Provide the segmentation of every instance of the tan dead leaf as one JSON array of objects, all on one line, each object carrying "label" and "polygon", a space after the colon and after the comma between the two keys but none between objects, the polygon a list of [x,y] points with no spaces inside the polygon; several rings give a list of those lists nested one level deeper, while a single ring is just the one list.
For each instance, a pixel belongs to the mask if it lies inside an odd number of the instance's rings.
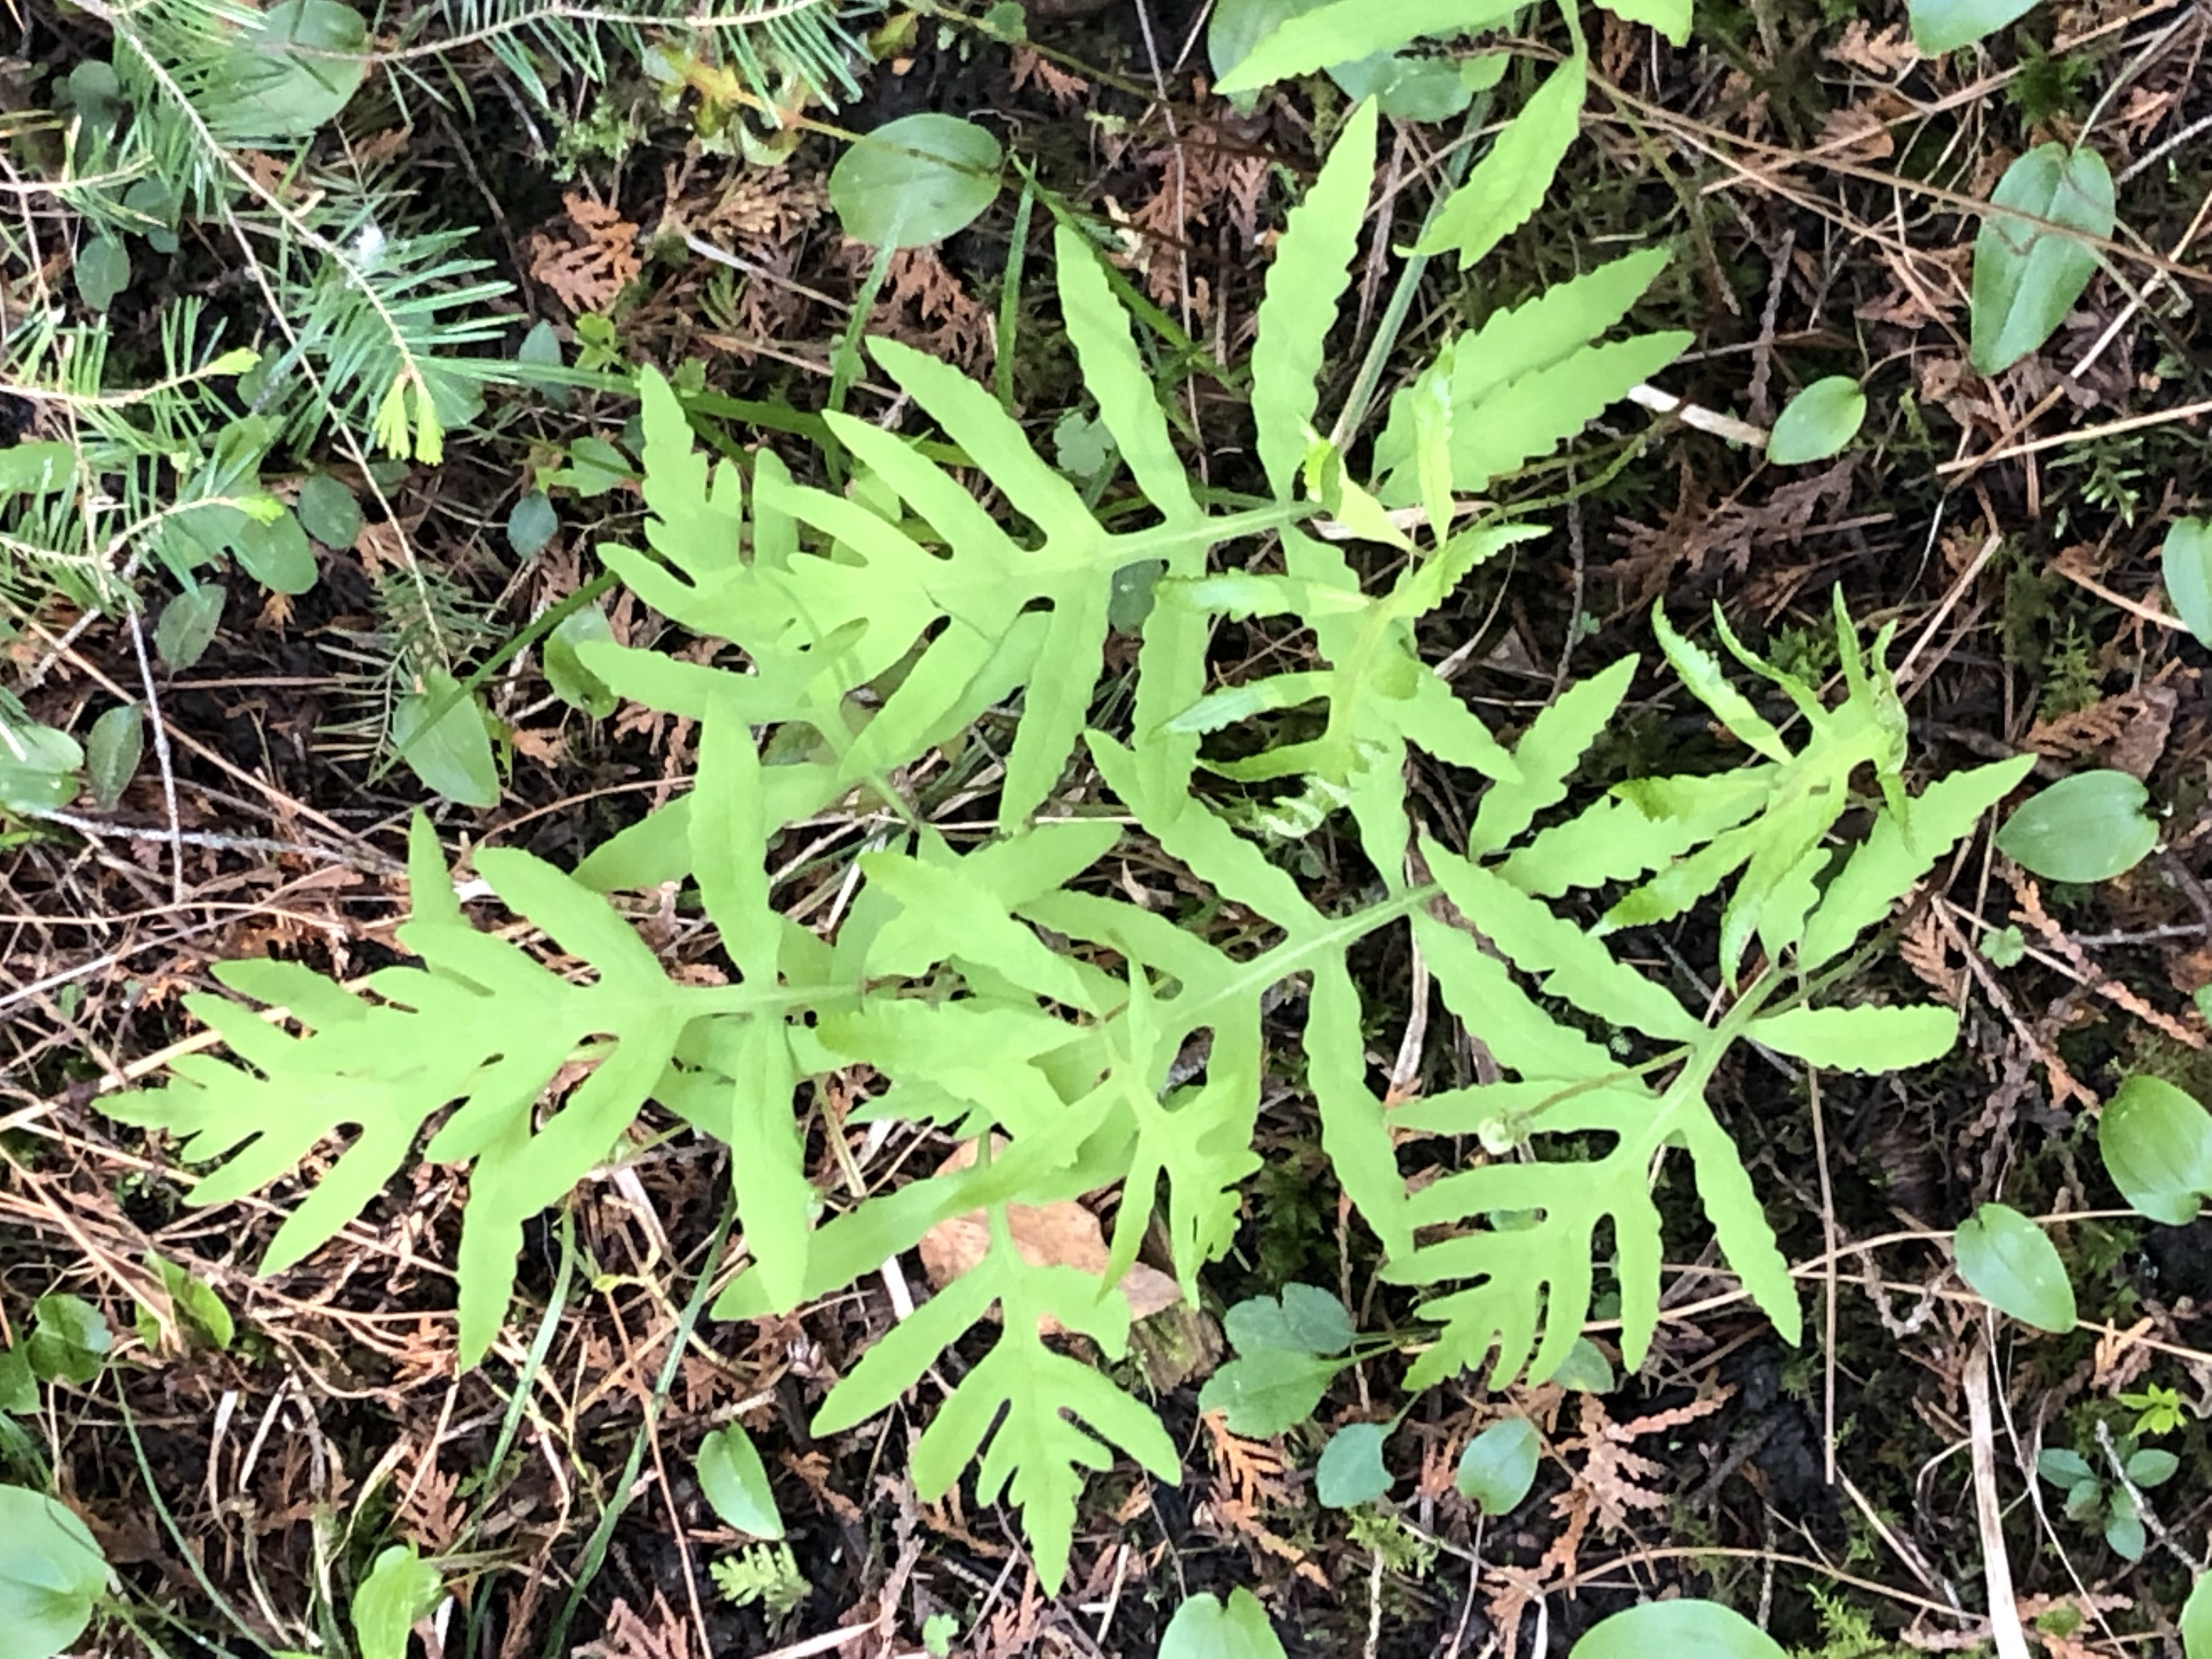
[{"label": "tan dead leaf", "polygon": [[389,520],[364,522],[353,544],[368,574],[374,576],[380,568],[402,572],[409,566],[404,539],[398,525]]},{"label": "tan dead leaf", "polygon": [[565,739],[557,729],[516,727],[512,731],[511,739],[516,750],[529,758],[550,765],[559,762],[566,750]]},{"label": "tan dead leaf", "polygon": [[617,210],[579,191],[565,192],[562,199],[576,235],[568,237],[543,230],[528,237],[531,276],[555,294],[572,313],[603,311],[641,270],[641,260],[635,248],[640,227],[621,216]]},{"label": "tan dead leaf", "polygon": [[272,591],[267,596],[256,618],[256,627],[266,629],[281,630],[290,622],[295,603],[293,595]]},{"label": "tan dead leaf", "polygon": [[1839,155],[1850,159],[1866,161],[1885,159],[1894,152],[1894,142],[1886,125],[1875,114],[1865,109],[1847,107],[1832,110],[1823,123],[1816,149],[1821,155]]},{"label": "tan dead leaf", "polygon": [[1875,33],[1864,21],[1855,20],[1847,25],[1840,40],[1824,52],[1825,58],[1882,76],[1895,76],[1921,61],[1921,56],[1902,24],[1893,24]]},{"label": "tan dead leaf", "polygon": [[1019,92],[1034,79],[1062,111],[1073,107],[1089,90],[1089,82],[1057,66],[1030,46],[1017,46],[1012,48],[1010,64],[1010,82],[1012,91]]},{"label": "tan dead leaf", "polygon": [[2110,766],[2146,781],[2164,753],[2179,702],[2179,694],[2170,686],[2152,684],[2102,700],[2089,708],[2035,724],[2027,735],[2027,745],[2045,757],[2070,760],[2100,754]]},{"label": "tan dead leaf", "polygon": [[[1031,1266],[1066,1266],[1092,1274],[1103,1274],[1109,1263],[1109,1250],[1098,1218],[1079,1202],[1064,1199],[1043,1206],[1007,1205],[1007,1224],[1018,1254]],[[979,1209],[936,1224],[921,1240],[918,1252],[933,1287],[939,1290],[978,1266],[990,1249],[990,1225],[985,1211]],[[1133,1319],[1141,1319],[1181,1303],[1181,1291],[1173,1279],[1139,1261],[1131,1267],[1118,1285],[1128,1300]],[[963,1142],[935,1171],[941,1176],[970,1166],[976,1160],[977,1142]],[[1048,1335],[1061,1334],[1063,1328],[1048,1315],[1040,1317],[1040,1333]],[[1003,1138],[994,1137],[994,1147],[1004,1146]]]}]

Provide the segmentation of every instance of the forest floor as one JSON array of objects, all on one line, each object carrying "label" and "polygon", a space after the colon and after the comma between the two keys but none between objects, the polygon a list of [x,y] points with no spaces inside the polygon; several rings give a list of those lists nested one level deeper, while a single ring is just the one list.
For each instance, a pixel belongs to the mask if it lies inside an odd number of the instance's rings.
[{"label": "forest floor", "polygon": [[[1863,627],[1893,622],[1917,763],[1933,769],[2033,750],[2044,776],[2110,766],[2143,780],[2165,814],[2160,852],[2125,878],[2047,887],[1973,842],[1879,973],[1960,1008],[1965,1041],[1938,1066],[1896,1078],[1823,1077],[1753,1056],[1714,1091],[1808,1297],[1808,1339],[1788,1346],[1707,1255],[1688,1218],[1656,1346],[1610,1387],[1516,1391],[1550,1454],[1517,1510],[1487,1522],[1452,1489],[1453,1460],[1495,1410],[1476,1378],[1428,1392],[1395,1431],[1395,1498],[1347,1511],[1319,1507],[1311,1465],[1324,1428],[1393,1402],[1382,1365],[1347,1370],[1316,1426],[1244,1441],[1196,1407],[1221,1352],[1214,1317],[1241,1297],[1304,1278],[1380,1319],[1372,1242],[1329,1184],[1314,1120],[1292,1093],[1262,1119],[1266,1161],[1231,1258],[1210,1273],[1208,1317],[1154,1356],[1156,1403],[1185,1456],[1182,1486],[1094,1483],[1066,1589],[1047,1596],[1008,1518],[956,1490],[921,1503],[905,1471],[920,1419],[898,1412],[818,1439],[808,1429],[821,1379],[891,1319],[885,1283],[785,1319],[685,1319],[721,1213],[721,1164],[677,1134],[641,1147],[531,1231],[516,1317],[489,1363],[457,1375],[453,1251],[465,1184],[416,1166],[339,1238],[270,1278],[254,1265],[296,1193],[202,1208],[165,1144],[102,1114],[115,1090],[197,1040],[181,1002],[214,963],[276,951],[349,979],[394,959],[406,830],[424,794],[404,771],[376,769],[360,686],[379,564],[376,529],[325,556],[313,592],[285,602],[238,575],[213,646],[187,671],[164,676],[173,805],[143,776],[98,838],[10,828],[0,841],[0,1315],[19,1337],[37,1297],[85,1297],[122,1334],[97,1383],[56,1388],[14,1432],[50,1447],[58,1487],[93,1526],[161,1650],[175,1656],[343,1646],[343,1583],[393,1540],[446,1559],[464,1592],[424,1636],[431,1656],[1142,1656],[1188,1594],[1254,1588],[1292,1656],[1559,1656],[1595,1618],[1661,1586],[1686,1587],[1756,1617],[1785,1647],[1821,1659],[1960,1650],[1990,1641],[1976,1467],[1994,1460],[2006,1507],[1997,1525],[2023,1618],[2053,1656],[2176,1653],[2172,1623],[2212,1522],[2212,1235],[2149,1225],[2118,1204],[2084,1130],[2132,1069],[2212,1090],[2212,1036],[2191,998],[2212,980],[2212,658],[2168,617],[2155,553],[2166,526],[2212,501],[2212,16],[2201,4],[2040,7],[1984,52],[1921,59],[1900,8],[1700,6],[1694,44],[1675,51],[1607,16],[1581,139],[1547,206],[1473,274],[1437,270],[1423,286],[1408,341],[1428,343],[1583,266],[1611,246],[1669,243],[1676,258],[1635,314],[1695,331],[1663,389],[1759,427],[1801,386],[1843,373],[1866,384],[1862,439],[1810,468],[1769,465],[1718,435],[1624,404],[1574,459],[1588,476],[1625,463],[1434,622],[1457,686],[1496,725],[1529,719],[1581,665],[1650,647],[1652,604],[1692,617],[1717,602],[1776,660],[1820,672],[1832,589]],[[478,248],[516,286],[516,337],[610,318],[628,362],[702,374],[735,398],[817,409],[868,252],[844,241],[824,179],[839,143],[824,132],[773,167],[708,153],[639,85],[616,84],[547,131],[490,98],[409,134],[414,171],[480,221]],[[1184,367],[1175,398],[1217,481],[1235,488],[1253,469],[1238,434],[1238,362],[1285,208],[1318,164],[1311,89],[1276,88],[1241,115],[1210,90],[1194,0],[1121,0],[1091,16],[1030,25],[1044,51],[921,20],[827,124],[858,131],[925,109],[974,116],[1002,134],[1043,186],[1127,228],[1125,271],[1210,362]],[[598,545],[635,537],[641,507],[628,484],[558,493],[552,539],[519,559],[501,534],[519,493],[575,439],[623,424],[634,406],[600,394],[496,398],[393,495],[449,602],[493,637],[597,573]],[[2092,123],[2119,182],[2124,246],[2042,352],[1992,380],[1967,366],[1968,249],[2005,164]],[[685,724],[630,708],[593,721],[549,696],[533,653],[501,671],[493,711],[513,730],[501,804],[434,812],[447,847],[517,846],[567,865],[683,775]],[[1078,405],[1042,213],[1012,261],[1013,192],[943,246],[898,254],[869,321],[987,380],[1010,374],[1015,404],[1041,438]],[[2075,1213],[2057,1232],[2084,1323],[2071,1336],[1993,1339],[1948,1260],[1948,1230],[1999,1194],[2030,1214]],[[2172,1399],[2154,1440],[2182,1459],[2140,1562],[2120,1556],[2033,1473],[2038,1447],[2099,1451]],[[704,1435],[742,1419],[765,1454],[789,1527],[782,1576],[749,1602],[718,1589],[708,1565],[736,1541],[701,1500],[691,1455]],[[137,692],[129,629],[49,605],[8,647],[55,719]],[[1348,378],[1445,129],[1386,123],[1382,180],[1334,371]],[[159,1302],[150,1255],[182,1265],[234,1316],[226,1351],[131,1331],[137,1302]],[[1597,781],[1709,741],[1692,702],[1645,700]],[[542,1348],[510,1455],[494,1466],[514,1379]],[[618,638],[657,624],[627,596],[611,620]],[[1972,1377],[1997,1377],[1995,1423],[1978,1425]],[[886,388],[863,379],[852,407],[887,416]]]}]

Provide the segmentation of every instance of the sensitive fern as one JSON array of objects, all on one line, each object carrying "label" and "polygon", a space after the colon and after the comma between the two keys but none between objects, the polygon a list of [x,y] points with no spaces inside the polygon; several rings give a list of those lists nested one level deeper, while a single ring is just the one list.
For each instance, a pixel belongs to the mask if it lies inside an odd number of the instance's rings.
[{"label": "sensitive fern", "polygon": [[[1482,563],[1537,533],[1462,497],[1553,446],[1680,348],[1674,337],[1597,345],[1659,268],[1648,256],[1604,267],[1480,330],[1407,389],[1364,483],[1319,425],[1317,379],[1364,212],[1377,129],[1371,107],[1356,112],[1279,245],[1255,349],[1253,410],[1267,499],[1231,510],[1207,507],[1181,465],[1133,330],[1089,244],[1066,228],[1056,239],[1061,308],[1089,389],[1151,514],[1111,530],[981,387],[910,349],[873,342],[877,364],[937,429],[931,447],[838,415],[830,428],[859,476],[844,495],[802,483],[764,448],[750,469],[701,456],[676,393],[642,376],[646,547],[601,552],[640,599],[725,651],[705,661],[584,642],[578,658],[622,696],[700,724],[696,787],[562,873],[519,852],[479,854],[483,882],[550,950],[485,933],[463,916],[430,833],[416,827],[405,947],[422,959],[348,992],[283,963],[233,964],[223,982],[289,1012],[296,1035],[217,998],[195,1001],[238,1059],[194,1058],[123,1110],[184,1134],[186,1158],[226,1159],[194,1193],[211,1202],[284,1178],[335,1129],[358,1131],[277,1238],[270,1265],[295,1261],[368,1202],[442,1113],[420,1155],[470,1168],[460,1262],[462,1358],[480,1358],[497,1334],[523,1221],[620,1151],[648,1101],[727,1146],[748,1262],[714,1309],[728,1320],[784,1310],[855,1283],[945,1220],[984,1212],[985,1258],[876,1343],[828,1394],[817,1431],[855,1425],[923,1383],[940,1351],[994,1316],[999,1328],[921,1435],[912,1473],[927,1499],[978,1462],[980,1495],[1014,1499],[1048,1586],[1065,1576],[1082,1479],[1121,1452],[1172,1480],[1175,1451],[1152,1411],[1046,1334],[1055,1326],[1119,1357],[1131,1315],[1116,1282],[1155,1233],[1187,1297],[1230,1245],[1253,1171],[1268,1011],[1303,996],[1304,1074],[1334,1174],[1431,1327],[1408,1380],[1418,1387],[1486,1363],[1495,1381],[1556,1368],[1587,1316],[1607,1237],[1632,1364],[1656,1324],[1662,1249],[1654,1182],[1681,1147],[1726,1256],[1785,1334],[1798,1322],[1787,1267],[1705,1087],[1740,1039],[1813,1064],[1909,1065],[1949,1044],[1947,1010],[1831,1005],[1837,964],[2020,774],[1988,767],[1908,796],[1896,690],[1839,616],[1847,686],[1838,708],[1729,643],[1798,709],[1799,746],[1660,618],[1674,670],[1759,758],[1718,775],[1643,780],[1564,816],[1576,772],[1630,691],[1632,660],[1572,686],[1508,747],[1423,658],[1417,630]],[[1413,943],[1498,1079],[1408,1100],[1376,1091],[1351,948],[1381,935]],[[809,1082],[863,1066],[884,1085],[859,1111],[967,1143],[967,1156],[835,1213],[808,1182],[799,1109]],[[835,927],[820,934],[775,913],[768,869],[775,837],[826,811],[889,814]],[[1272,834],[1304,833],[1343,806],[1378,879],[1354,904],[1322,905],[1209,795],[1205,776],[1282,787]],[[1615,954],[1608,934],[1668,917],[1724,888],[1723,997],[1689,1003]],[[996,834],[957,847],[908,799],[906,769],[957,738],[999,755]],[[675,880],[691,884],[723,947],[713,972],[674,981],[602,894]],[[1026,1259],[1007,1208],[1121,1188],[1104,1274]],[[1217,618],[1267,614],[1305,624],[1321,666],[1249,684],[1213,685],[1207,652]],[[1116,849],[1138,841],[1246,921],[1237,949],[1218,946],[1111,878]],[[1471,831],[1457,847],[1416,833],[1403,771],[1417,750],[1483,781]],[[1138,571],[1152,580],[1126,723],[1095,715],[1115,601]],[[1437,1136],[1480,1149],[1409,1189],[1401,1147]],[[1269,718],[1308,702],[1326,710],[1320,737],[1278,740]],[[1872,830],[1839,862],[1828,849],[1846,809],[1873,802]],[[1205,750],[1233,725],[1249,742],[1238,758]],[[1562,908],[1611,902],[1599,933]]]}]

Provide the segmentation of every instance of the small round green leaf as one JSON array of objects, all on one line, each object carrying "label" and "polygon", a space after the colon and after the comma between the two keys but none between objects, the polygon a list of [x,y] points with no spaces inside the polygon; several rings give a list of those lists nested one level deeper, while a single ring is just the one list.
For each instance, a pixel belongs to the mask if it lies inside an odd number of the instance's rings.
[{"label": "small round green leaf", "polygon": [[522,560],[533,557],[547,545],[558,528],[557,513],[545,491],[534,489],[523,495],[511,510],[505,530],[511,550]]},{"label": "small round green leaf", "polygon": [[1911,0],[1908,12],[1914,46],[1923,56],[1933,57],[1978,41],[2024,15],[2033,6],[2035,0]]},{"label": "small round green leaf", "polygon": [[708,1435],[700,1446],[696,1465],[700,1487],[718,1516],[732,1528],[760,1540],[782,1540],[786,1531],[760,1455],[742,1425],[733,1424]]},{"label": "small round green leaf", "polygon": [[2100,1148],[2107,1173],[2130,1205],[2151,1220],[2171,1225],[2185,1224],[2195,1218],[2203,1198],[2212,1195],[2212,1117],[2195,1098],[2162,1079],[2140,1074],[2126,1078],[2102,1112],[2098,1130]]},{"label": "small round green leaf", "polygon": [[2123,1489],[2116,1487],[2112,1492],[2104,1531],[2108,1546],[2129,1562],[2140,1561],[2148,1543],[2146,1530],[2130,1495]]},{"label": "small round green leaf", "polygon": [[2086,1460],[2070,1449],[2055,1448],[2044,1450],[2037,1459],[2037,1472],[2045,1480],[2056,1485],[2071,1486],[2083,1480],[2094,1478],[2094,1473]]},{"label": "small round green leaf", "polygon": [[1342,1509],[1375,1501],[1388,1492],[1392,1481],[1382,1455],[1389,1425],[1358,1422],[1338,1430],[1324,1448],[1316,1468],[1316,1496],[1324,1507]]},{"label": "small round green leaf", "polygon": [[143,754],[143,732],[141,712],[137,704],[125,703],[105,711],[93,724],[86,742],[87,773],[93,803],[100,811],[112,810],[134,775]]},{"label": "small round green leaf", "polygon": [[2212,520],[2185,518],[2175,520],[2169,528],[2161,550],[2161,574],[2167,595],[2176,611],[2199,643],[2212,647]]},{"label": "small round green leaf", "polygon": [[2143,784],[2125,772],[2106,769],[2077,773],[2043,790],[2013,813],[1996,836],[1996,848],[2031,873],[2055,882],[2088,883],[2111,878],[2130,869],[2149,853],[2157,841],[2157,824],[2144,811],[2149,796]]},{"label": "small round green leaf", "polygon": [[1003,151],[997,137],[972,122],[942,113],[922,112],[896,119],[861,137],[840,159],[829,179],[830,200],[847,235],[872,246],[905,248],[937,243],[965,228],[986,210],[997,194]]},{"label": "small round green leaf", "polygon": [[6,1631],[10,1659],[48,1659],[74,1644],[89,1624],[94,1606],[109,1587],[109,1567],[90,1532],[71,1510],[43,1493],[21,1486],[0,1485],[0,1628]]},{"label": "small round green leaf", "polygon": [[301,526],[315,540],[335,550],[350,547],[360,532],[363,520],[362,512],[352,491],[333,477],[318,472],[301,481],[295,509]]},{"label": "small round green leaf", "polygon": [[1832,458],[1848,446],[1861,428],[1868,408],[1865,394],[1853,377],[1837,374],[1814,382],[1796,393],[1776,420],[1767,444],[1766,459],[1778,465],[1801,465]]},{"label": "small round green leaf", "polygon": [[441,1589],[436,1564],[422,1560],[412,1546],[395,1546],[383,1550],[357,1590],[350,1611],[360,1659],[404,1659],[413,1625],[435,1606]]},{"label": "small round green leaf", "polygon": [[1222,1411],[1231,1432],[1248,1437],[1265,1438],[1281,1434],[1310,1418],[1341,1364],[1289,1351],[1264,1349],[1228,1362],[1207,1379],[1200,1394],[1200,1411]]},{"label": "small round green leaf", "polygon": [[2179,1460],[2176,1455],[2163,1449],[2148,1448],[2138,1450],[2127,1459],[2124,1468],[2128,1479],[2139,1488],[2148,1490],[2161,1486],[2179,1470]]},{"label": "small round green leaf", "polygon": [[1259,1601],[1249,1590],[1240,1587],[1232,1591],[1225,1606],[1211,1593],[1190,1596],[1178,1607],[1159,1644],[1157,1659],[1284,1659],[1284,1650]]},{"label": "small round green leaf", "polygon": [[105,313],[130,284],[132,272],[128,252],[122,241],[105,235],[88,241],[78,252],[73,273],[79,296],[92,311]]},{"label": "small round green leaf", "polygon": [[1587,1337],[1577,1337],[1552,1378],[1568,1389],[1601,1395],[1608,1393],[1615,1387],[1616,1380],[1613,1367],[1605,1352]]},{"label": "small round green leaf", "polygon": [[157,656],[170,670],[180,672],[196,665],[213,640],[220,623],[227,596],[224,589],[210,582],[185,591],[168,600],[155,624],[154,641]]},{"label": "small round green leaf", "polygon": [[1500,1516],[1516,1507],[1526,1497],[1536,1475],[1541,1443],[1535,1427],[1525,1419],[1511,1418],[1489,1426],[1469,1441],[1459,1462],[1454,1480],[1458,1492],[1475,1502],[1486,1515]]},{"label": "small round green leaf", "polygon": [[2058,1334],[2072,1330],[2077,1320],[2074,1293],[2056,1248],[2039,1227],[2010,1206],[1993,1203],[1982,1205],[1974,1217],[1958,1228],[1954,1242],[1960,1277],[1990,1305],[2027,1324]]},{"label": "small round green leaf", "polygon": [[1336,1296],[1314,1286],[1295,1282],[1285,1285],[1279,1297],[1262,1297],[1248,1299],[1230,1309],[1224,1321],[1224,1331],[1240,1356],[1272,1349],[1316,1356],[1341,1352],[1351,1342],[1354,1334],[1352,1323]]},{"label": "small round green leaf", "polygon": [[1788,1659],[1783,1648],[1739,1613],[1713,1602],[1686,1599],[1645,1603],[1606,1619],[1586,1632],[1571,1650],[1570,1659]]}]

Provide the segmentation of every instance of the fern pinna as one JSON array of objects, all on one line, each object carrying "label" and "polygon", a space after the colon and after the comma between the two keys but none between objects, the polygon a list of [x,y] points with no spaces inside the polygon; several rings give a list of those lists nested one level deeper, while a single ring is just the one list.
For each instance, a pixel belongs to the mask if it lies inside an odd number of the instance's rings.
[{"label": "fern pinna", "polygon": [[[1555,1369],[1588,1315],[1601,1234],[1609,1237],[1630,1364],[1651,1337],[1661,1277],[1657,1168],[1683,1152],[1729,1263],[1786,1334],[1799,1322],[1787,1267],[1705,1086],[1740,1039],[1814,1065],[1905,1066],[1941,1054],[1954,1035],[1948,1010],[1829,1002],[1854,945],[2021,774],[2019,763],[1984,768],[1907,794],[1900,703],[1882,659],[1838,615],[1846,690],[1839,706],[1720,637],[1799,711],[1795,747],[1701,649],[1654,618],[1673,671],[1757,759],[1718,776],[1646,778],[1562,817],[1571,779],[1626,696],[1637,665],[1623,660],[1565,691],[1509,748],[1419,655],[1413,627],[1480,564],[1539,531],[1456,506],[1470,490],[1550,447],[1682,347],[1679,334],[1599,343],[1661,265],[1654,255],[1607,264],[1512,313],[1516,356],[1491,356],[1488,324],[1400,395],[1367,487],[1316,428],[1318,371],[1364,214],[1377,131],[1371,106],[1354,113],[1280,242],[1261,313],[1252,402],[1267,498],[1228,510],[1206,504],[1181,465],[1136,339],[1093,249],[1072,228],[1057,234],[1060,305],[1085,378],[1149,514],[1110,529],[981,387],[911,349],[875,341],[876,363],[937,428],[933,451],[846,416],[828,419],[860,476],[846,495],[800,483],[765,448],[750,472],[702,457],[670,386],[642,376],[647,547],[602,551],[638,598],[726,652],[703,664],[599,642],[579,654],[619,695],[700,723],[695,789],[562,872],[519,851],[481,852],[475,867],[500,902],[550,942],[550,961],[471,923],[427,829],[413,836],[411,965],[343,990],[295,965],[237,963],[217,971],[231,989],[289,1011],[294,1031],[214,996],[194,1000],[235,1058],[195,1057],[119,1110],[180,1133],[209,1203],[274,1182],[337,1129],[358,1131],[277,1237],[268,1266],[295,1261],[364,1206],[441,1117],[419,1155],[471,1170],[460,1258],[462,1359],[481,1358],[505,1316],[522,1224],[619,1150],[648,1100],[727,1146],[749,1263],[714,1310],[727,1320],[787,1310],[854,1283],[944,1219],[983,1210],[992,1235],[983,1261],[879,1340],[822,1402],[818,1431],[858,1423],[915,1387],[939,1351],[997,1313],[988,1351],[939,1406],[912,1460],[925,1499],[979,1464],[979,1498],[1016,1502],[1047,1584],[1063,1578],[1083,1476],[1122,1455],[1173,1480],[1176,1453],[1152,1409],[1039,1333],[1044,1316],[1119,1358],[1130,1310],[1114,1285],[1156,1223],[1186,1297],[1231,1243],[1255,1155],[1268,992],[1303,984],[1304,1073],[1335,1175],[1383,1247],[1383,1277],[1420,1292],[1413,1386],[1486,1365],[1495,1383]],[[1389,1103],[1372,1087],[1349,947],[1388,929],[1408,935],[1500,1075],[1480,1085]],[[809,1181],[799,1115],[807,1081],[864,1064],[885,1084],[863,1110],[976,1144],[978,1156],[838,1212]],[[854,897],[821,933],[773,908],[768,848],[785,828],[830,810],[880,811],[901,828],[860,856]],[[957,847],[915,811],[902,769],[964,735],[1004,731],[996,835]],[[1695,1010],[1613,953],[1611,933],[1661,921],[1723,890],[1722,998]],[[674,983],[603,893],[673,880],[692,883],[729,960],[727,984]],[[1229,951],[1114,890],[1099,868],[1135,836],[1250,921],[1261,945]],[[1334,912],[1312,902],[1267,848],[1343,807],[1382,884],[1372,904]],[[1119,1186],[1106,1274],[1024,1261],[1006,1211]],[[1292,616],[1310,628],[1318,666],[1257,683],[1213,684],[1207,646],[1219,617]],[[1402,791],[1409,745],[1487,780],[1464,845],[1417,835]],[[1157,572],[1125,724],[1090,726],[1115,592],[1133,568]],[[1194,787],[1201,770],[1286,789],[1256,837]],[[1398,1147],[1447,1136],[1443,1176],[1409,1191]],[[1326,529],[1369,544],[1401,569],[1372,590]],[[1500,421],[1532,380],[1583,412]],[[1839,855],[1836,827],[1855,799],[1877,799],[1869,833]],[[1279,740],[1271,718],[1304,705],[1323,711],[1320,735]],[[1553,908],[1611,896],[1596,932]],[[1244,726],[1239,759],[1208,755],[1207,735]],[[996,514],[959,475],[988,479]]]}]

